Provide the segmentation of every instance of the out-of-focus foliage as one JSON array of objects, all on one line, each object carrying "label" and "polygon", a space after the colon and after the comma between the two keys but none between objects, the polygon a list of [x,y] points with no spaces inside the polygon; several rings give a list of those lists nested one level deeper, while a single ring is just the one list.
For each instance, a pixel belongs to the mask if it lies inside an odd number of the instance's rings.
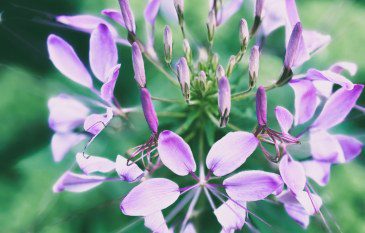
[{"label": "out-of-focus foliage", "polygon": [[[124,217],[119,210],[119,201],[132,186],[124,183],[113,183],[105,184],[90,192],[79,194],[69,193],[53,194],[51,190],[53,183],[62,173],[73,164],[72,154],[58,165],[53,162],[49,146],[51,133],[47,127],[47,98],[60,92],[75,93],[85,91],[64,79],[48,61],[45,47],[47,35],[52,32],[60,35],[70,41],[87,64],[88,35],[57,26],[52,19],[53,15],[64,14],[91,13],[97,15],[100,10],[107,7],[118,7],[117,1],[41,1],[12,1],[0,3],[0,91],[0,218],[1,232],[120,232],[146,232],[141,220]],[[359,72],[353,81],[357,83],[365,83],[365,36],[364,25],[365,5],[359,1],[341,0],[301,0],[298,4],[304,27],[319,30],[331,35],[333,40],[329,47],[313,58],[305,67],[325,68],[336,61],[345,60],[356,62],[359,66]],[[330,184],[325,188],[317,188],[324,198],[325,204],[323,211],[328,222],[333,226],[335,219],[343,232],[362,232],[365,228],[365,184],[362,179],[365,175],[365,161],[363,153],[357,160],[347,165],[340,165],[332,170]],[[144,140],[141,131],[146,130],[142,116],[135,116],[141,121],[135,120],[132,126],[125,126],[125,131],[105,132],[90,150],[106,157],[111,157]],[[260,67],[260,83],[267,83],[278,75],[280,70],[283,52],[283,30],[278,30],[269,38]],[[122,66],[117,89],[117,96],[124,106],[133,106],[139,103],[136,86],[134,82],[129,48],[119,47]],[[238,49],[238,21],[242,16],[252,18],[251,5],[248,0],[244,5],[245,8],[218,31],[216,50],[223,54],[221,58],[225,64],[230,54]],[[282,207],[263,202],[257,206],[253,206],[253,211],[266,220],[273,223],[274,229],[262,226],[266,232],[303,232],[286,214]],[[205,43],[205,23],[208,1],[201,4],[186,0],[186,14],[187,26],[191,34],[202,39],[196,43]],[[152,65],[148,63],[146,69],[151,91],[157,96],[173,97],[181,93],[170,87]],[[349,116],[351,120],[337,128],[338,132],[350,132],[364,142],[364,116],[355,111]],[[290,88],[283,88],[270,93],[269,110],[272,114],[273,107],[278,104],[292,108],[292,94]],[[208,207],[205,213],[200,213],[207,217],[199,224],[198,229],[213,233],[219,227]],[[144,1],[131,1],[139,25],[143,24],[143,11]],[[162,29],[166,22],[160,17],[157,22],[157,31],[156,46],[162,52]],[[315,218],[309,228],[309,232],[318,232],[325,231],[320,219]],[[250,159],[246,166],[263,161]],[[242,122],[242,126],[248,128],[252,122]],[[122,228],[136,221],[128,230]],[[246,115],[253,116],[253,112],[248,110]],[[258,225],[263,225],[258,220],[252,219]],[[248,78],[237,74],[235,78]],[[177,42],[174,47],[179,50],[180,46]],[[143,27],[139,27],[139,32],[144,33]],[[175,36],[179,32],[173,28]],[[360,103],[365,103],[364,96]],[[136,132],[129,128],[137,128]],[[243,72],[243,67],[237,73]]]}]

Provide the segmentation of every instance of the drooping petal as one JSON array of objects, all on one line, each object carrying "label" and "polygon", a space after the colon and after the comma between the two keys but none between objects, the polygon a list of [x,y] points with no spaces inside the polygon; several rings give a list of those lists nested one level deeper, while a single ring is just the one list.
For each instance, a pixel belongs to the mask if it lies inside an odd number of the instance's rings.
[{"label": "drooping petal", "polygon": [[73,173],[69,171],[66,171],[57,181],[54,185],[53,188],[53,192],[60,192],[64,191],[75,192],[84,192],[96,187],[104,182],[106,178],[101,176],[97,176],[93,175],[93,176],[77,174]]},{"label": "drooping petal", "polygon": [[361,153],[363,145],[363,143],[353,137],[344,135],[335,135],[336,138],[340,144],[343,151],[345,161],[348,162],[352,160],[357,157]]},{"label": "drooping petal", "polygon": [[239,202],[235,203],[234,201],[230,200],[228,200],[215,210],[214,211],[215,216],[217,217],[218,221],[222,226],[223,229],[228,232],[232,230],[239,230],[243,227],[247,213],[246,212],[246,203],[244,202]]},{"label": "drooping petal", "polygon": [[59,37],[51,33],[47,40],[47,44],[49,56],[50,59],[58,70],[64,75],[73,81],[88,88],[92,88],[93,86],[92,80],[90,75],[84,65],[79,58],[72,47],[66,41]]},{"label": "drooping petal", "polygon": [[290,217],[294,219],[298,224],[305,228],[309,225],[309,215],[306,211],[296,199],[294,195],[290,190],[283,192],[282,194],[277,197],[280,202],[284,204],[284,207]]},{"label": "drooping petal", "polygon": [[331,96],[327,101],[322,111],[314,123],[313,122],[312,128],[322,129],[325,130],[333,127],[342,122],[346,117],[354,106],[362,91],[364,86],[362,85],[356,84],[352,90],[347,90],[346,88],[342,88],[338,90],[333,94]]},{"label": "drooping petal", "polygon": [[284,182],[287,186],[292,192],[297,193],[302,192],[306,184],[306,178],[304,169],[302,165],[298,162],[294,160],[287,154],[285,155],[284,155],[280,162],[279,167],[280,174]]},{"label": "drooping petal", "polygon": [[117,156],[115,167],[116,165],[116,171],[120,177],[124,180],[128,182],[133,182],[137,180],[142,177],[144,173],[143,172],[138,166],[138,165],[134,163],[130,165],[126,163],[128,162],[127,159],[120,155]]},{"label": "drooping petal", "polygon": [[114,91],[117,80],[119,75],[119,72],[121,65],[119,64],[111,68],[111,70],[109,70],[106,81],[102,86],[100,91],[100,95],[105,101],[110,102],[111,102],[114,96]]},{"label": "drooping petal", "polygon": [[89,109],[82,103],[77,100],[71,96],[65,94],[61,94],[57,96],[50,98],[48,102],[48,108],[50,113],[48,121],[50,128],[57,132],[64,132],[62,133],[68,132],[81,125],[82,125],[89,113]]},{"label": "drooping petal", "polygon": [[343,71],[347,71],[351,76],[354,76],[357,72],[358,68],[356,64],[351,62],[341,61],[343,62],[338,62],[332,65],[329,69],[331,71],[339,74],[343,72]]},{"label": "drooping petal", "polygon": [[340,144],[336,138],[336,137],[332,135],[325,131],[317,131],[315,132],[311,132],[310,134],[310,138],[309,142],[311,147],[311,153],[313,157],[317,160],[327,162],[334,162],[336,161],[345,162],[343,152]]},{"label": "drooping petal", "polygon": [[112,161],[108,159],[101,157],[96,156],[92,156],[81,153],[77,153],[76,157],[76,161],[78,164],[80,168],[85,174],[89,174],[95,172],[99,172],[106,173],[111,171],[115,169],[115,163]]},{"label": "drooping petal", "polygon": [[107,108],[106,111],[106,113],[102,114],[92,114],[86,118],[85,122],[84,123],[84,130],[94,135],[96,135],[100,133],[108,124],[113,117],[113,111],[111,108]]},{"label": "drooping petal", "polygon": [[315,181],[318,185],[323,186],[324,186],[329,182],[330,174],[331,163],[318,161],[314,160],[308,160],[310,161],[305,161],[301,163],[304,168],[306,176],[310,178]]},{"label": "drooping petal", "polygon": [[326,80],[313,80],[312,83],[316,89],[317,91],[317,95],[324,96],[322,97],[329,98],[331,96],[334,84],[333,83]]},{"label": "drooping petal", "polygon": [[144,14],[146,20],[152,25],[156,24],[155,23],[156,17],[158,13],[160,5],[160,0],[149,0],[149,1],[145,9]]},{"label": "drooping petal", "polygon": [[125,25],[123,17],[121,12],[117,10],[113,9],[105,9],[101,11],[101,15],[102,14],[108,17],[116,22],[121,25],[121,26],[125,28]]},{"label": "drooping petal", "polygon": [[158,143],[158,150],[160,158],[163,164],[176,174],[182,176],[184,176],[188,174],[196,171],[196,164],[191,150],[188,144],[178,135],[171,131],[165,130],[159,134]]},{"label": "drooping petal", "polygon": [[227,193],[233,200],[238,201],[256,201],[261,200],[265,198],[269,195],[273,193],[277,190],[282,189],[283,182],[279,175],[272,173],[261,171],[243,171],[232,176],[224,180],[223,183]]},{"label": "drooping petal", "polygon": [[165,220],[163,215],[161,211],[158,211],[145,217],[144,218],[144,223],[145,227],[149,228],[153,233],[168,233],[169,231]]},{"label": "drooping petal", "polygon": [[243,132],[231,132],[213,144],[207,156],[206,160],[206,164],[208,168],[212,171],[214,175],[219,176],[223,176],[228,174],[232,172],[242,165],[246,160],[255,150],[259,142],[257,138],[251,133]]},{"label": "drooping petal", "polygon": [[105,24],[101,24],[96,27],[91,34],[90,41],[90,48],[89,53],[90,65],[92,70],[94,74],[101,82],[105,83],[107,81],[109,70],[117,65],[118,57],[118,53],[116,45],[113,36],[108,28]]},{"label": "drooping petal", "polygon": [[228,20],[237,12],[238,12],[241,7],[243,3],[243,0],[230,0],[229,2],[225,3],[220,11],[218,11],[217,16],[218,14],[217,22],[217,26],[224,24],[227,20]]},{"label": "drooping petal", "polygon": [[56,162],[60,162],[64,157],[71,149],[73,147],[80,143],[82,141],[86,139],[86,136],[82,134],[72,133],[57,133],[53,135],[51,142],[51,147],[54,161]]},{"label": "drooping petal", "polygon": [[312,193],[308,193],[304,191],[301,192],[296,194],[295,197],[297,200],[305,210],[306,210],[307,214],[312,215],[316,214],[319,211],[322,204],[322,199],[317,195]]},{"label": "drooping petal", "polygon": [[293,90],[295,95],[295,119],[294,121],[295,125],[302,124],[306,122],[312,118],[314,114],[317,107],[316,100],[316,90],[312,82],[308,80],[294,80],[289,83],[289,84]]},{"label": "drooping petal", "polygon": [[167,179],[161,178],[155,178],[144,181],[140,184],[132,189],[128,194],[122,201],[120,206],[121,210],[125,215],[134,216],[147,216],[161,210],[165,209],[176,201],[180,194],[179,188],[177,184]]},{"label": "drooping petal", "polygon": [[311,55],[312,55],[319,51],[323,48],[327,46],[331,41],[331,37],[329,35],[325,35],[320,33],[316,31],[308,30],[303,30],[303,38],[306,50],[310,56]]},{"label": "drooping petal", "polygon": [[276,118],[281,128],[281,131],[285,133],[287,133],[291,127],[293,123],[293,116],[286,108],[279,106],[278,105],[275,109],[275,112]]},{"label": "drooping petal", "polygon": [[313,80],[326,80],[335,84],[337,84],[349,90],[353,89],[354,85],[352,82],[345,77],[337,73],[333,72],[329,70],[322,71],[315,69],[309,69],[307,72],[307,78]]},{"label": "drooping petal", "polygon": [[267,124],[267,98],[265,88],[262,86],[260,86],[257,91],[256,94],[256,113],[257,121],[260,126],[263,126]]}]

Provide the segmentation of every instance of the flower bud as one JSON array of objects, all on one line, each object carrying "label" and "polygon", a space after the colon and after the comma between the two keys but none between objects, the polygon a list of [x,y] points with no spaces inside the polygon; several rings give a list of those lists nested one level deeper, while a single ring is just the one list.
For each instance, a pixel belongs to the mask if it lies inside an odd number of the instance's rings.
[{"label": "flower bud", "polygon": [[184,10],[184,0],[174,0],[174,5],[176,9],[176,10],[180,9],[182,13]]},{"label": "flower bud", "polygon": [[235,65],[236,65],[236,56],[232,55],[229,60],[228,62],[226,74],[227,77],[231,76],[232,73]]},{"label": "flower bud", "polygon": [[190,98],[190,73],[188,65],[186,60],[185,57],[182,57],[179,61],[177,65],[177,74],[180,84],[183,95],[184,96],[186,101],[189,102]]},{"label": "flower bud", "polygon": [[224,76],[219,79],[218,84],[218,105],[220,117],[220,127],[225,127],[229,119],[229,117],[231,106],[231,94],[230,85],[228,79]]},{"label": "flower bud", "polygon": [[204,71],[200,71],[199,75],[196,77],[196,79],[201,86],[205,86],[206,84],[207,79],[206,75]]},{"label": "flower bud", "polygon": [[218,81],[223,77],[225,77],[225,72],[224,68],[220,65],[218,65],[216,71],[216,78]]},{"label": "flower bud", "polygon": [[211,42],[213,41],[216,25],[216,21],[215,12],[212,10],[209,12],[207,25],[208,35],[208,41]]},{"label": "flower bud", "polygon": [[249,60],[249,88],[251,88],[252,89],[255,85],[257,81],[259,69],[259,59],[260,55],[259,46],[258,47],[257,45],[252,48]]},{"label": "flower bud", "polygon": [[140,87],[142,88],[146,86],[146,81],[144,63],[142,53],[139,46],[137,42],[134,42],[132,45],[132,58],[134,73],[134,78]]},{"label": "flower bud", "polygon": [[187,39],[184,39],[183,42],[183,49],[188,63],[190,64],[192,60],[192,54],[190,45]]},{"label": "flower bud", "polygon": [[262,86],[260,86],[257,91],[256,96],[256,111],[257,121],[259,126],[266,126],[267,122],[267,98],[265,88]]},{"label": "flower bud", "polygon": [[168,25],[165,27],[164,34],[164,49],[165,59],[166,63],[171,63],[172,57],[172,45],[173,43],[171,30],[169,26]]},{"label": "flower bud", "polygon": [[295,63],[295,59],[296,60],[298,56],[299,46],[302,36],[302,26],[300,22],[298,22],[294,27],[292,32],[287,46],[285,58],[284,63],[284,67],[287,69],[291,69]]},{"label": "flower bud", "polygon": [[135,34],[136,29],[134,17],[130,7],[129,0],[119,0],[119,2],[123,19],[124,23],[126,28],[130,33]]},{"label": "flower bud", "polygon": [[212,57],[212,62],[211,60],[212,64],[212,69],[215,70],[216,70],[219,63],[219,57],[217,53],[214,53]]},{"label": "flower bud", "polygon": [[256,0],[255,12],[255,16],[261,18],[262,20],[263,12],[263,11],[265,0]]},{"label": "flower bud", "polygon": [[158,130],[158,120],[157,115],[154,108],[152,101],[151,96],[147,88],[141,88],[140,91],[141,100],[143,112],[147,123],[152,133],[157,134]]},{"label": "flower bud", "polygon": [[245,53],[244,52],[246,51],[249,41],[249,32],[247,22],[245,19],[241,19],[240,23],[240,27],[239,30],[240,34],[241,52]]}]

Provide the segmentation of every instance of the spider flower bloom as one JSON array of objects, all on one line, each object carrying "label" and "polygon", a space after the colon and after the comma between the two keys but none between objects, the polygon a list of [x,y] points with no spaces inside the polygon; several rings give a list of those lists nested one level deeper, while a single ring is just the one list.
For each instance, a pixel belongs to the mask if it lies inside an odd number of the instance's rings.
[{"label": "spider flower bloom", "polygon": [[220,117],[220,127],[224,127],[227,125],[231,108],[231,92],[230,85],[228,79],[224,76],[218,80],[218,105]]},{"label": "spider flower bloom", "polygon": [[134,73],[135,73],[134,78],[140,87],[141,88],[145,87],[146,85],[146,80],[144,64],[142,53],[139,46],[137,42],[134,42],[132,45],[132,57]]},{"label": "spider flower bloom", "polygon": [[[253,134],[245,132],[240,132],[230,133],[212,145],[206,159],[206,165],[209,171],[206,177],[201,173],[199,179],[195,174],[197,167],[191,150],[188,144],[178,135],[170,131],[162,131],[159,137],[158,144],[158,150],[161,160],[165,166],[177,175],[182,176],[190,175],[195,180],[196,184],[189,187],[181,188],[174,182],[167,179],[159,178],[154,178],[144,181],[136,187],[132,189],[126,197],[121,201],[121,210],[124,214],[132,216],[147,216],[151,214],[162,210],[173,204],[183,193],[190,192],[194,192],[194,200],[189,208],[193,210],[198,199],[202,189],[206,189],[205,195],[210,196],[209,192],[219,197],[222,201],[224,197],[229,199],[223,202],[221,207],[217,208],[214,213],[221,224],[224,230],[230,230],[241,229],[246,218],[246,214],[240,214],[236,215],[234,214],[247,211],[246,203],[261,200],[273,193],[280,193],[283,187],[283,183],[280,176],[272,173],[260,171],[245,171],[235,174],[230,177],[225,179],[222,184],[214,184],[210,182],[212,174],[218,177],[227,175],[240,167],[253,152],[259,142]],[[234,216],[234,221],[228,221],[227,216]],[[227,194],[217,189],[222,186]],[[186,221],[182,225],[182,229],[185,229]],[[185,219],[190,219],[189,212]],[[238,222],[238,225],[232,224],[232,222]]]},{"label": "spider flower bloom", "polygon": [[124,24],[126,28],[130,33],[135,34],[136,30],[136,27],[134,17],[132,12],[130,6],[129,0],[119,0],[119,3],[123,19]]},{"label": "spider flower bloom", "polygon": [[190,71],[186,60],[185,57],[181,57],[177,65],[177,73],[178,78],[181,88],[183,95],[184,96],[186,101],[189,102],[190,98]]}]

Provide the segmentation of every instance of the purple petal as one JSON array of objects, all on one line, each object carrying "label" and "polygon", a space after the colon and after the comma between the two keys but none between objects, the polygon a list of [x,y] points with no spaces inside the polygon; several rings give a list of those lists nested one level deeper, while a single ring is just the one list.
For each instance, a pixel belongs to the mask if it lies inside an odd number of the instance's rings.
[{"label": "purple petal", "polygon": [[283,182],[279,175],[272,173],[261,171],[243,171],[232,176],[224,180],[223,183],[227,193],[233,200],[240,201],[256,201],[261,200],[265,198],[269,195],[282,188]]},{"label": "purple petal", "polygon": [[158,150],[160,158],[163,164],[176,174],[182,176],[192,173],[196,171],[196,164],[191,150],[189,146],[180,136],[176,134],[171,131],[166,130],[161,132],[158,139]]},{"label": "purple petal", "polygon": [[292,192],[297,193],[302,192],[306,184],[306,178],[304,169],[302,165],[298,162],[294,160],[287,154],[285,155],[284,155],[280,162],[279,167],[280,174],[284,182],[287,186]]},{"label": "purple petal", "polygon": [[351,90],[347,90],[346,88],[342,88],[337,91],[333,94],[331,96],[327,101],[320,114],[314,123],[313,122],[312,128],[327,129],[331,128],[344,121],[344,120],[354,106],[362,91],[364,86],[358,84]]},{"label": "purple petal", "polygon": [[84,65],[76,54],[74,50],[66,41],[59,37],[55,35],[51,34],[47,40],[47,44],[49,56],[50,59],[58,70],[64,75],[73,81],[88,88],[92,88],[93,86],[92,80],[90,75]]},{"label": "purple petal", "polygon": [[141,50],[137,42],[134,42],[132,45],[132,57],[134,73],[134,78],[141,88],[145,87],[146,85],[146,79],[145,72],[144,63]]},{"label": "purple petal", "polygon": [[354,88],[354,84],[349,80],[345,77],[341,75],[334,72],[328,70],[322,71],[321,71],[314,69],[309,69],[307,73],[307,78],[313,80],[326,80],[335,84],[337,84],[349,90],[351,90]]},{"label": "purple petal", "polygon": [[325,131],[317,131],[315,132],[311,132],[310,134],[310,138],[309,142],[311,147],[311,153],[313,157],[317,160],[327,162],[334,162],[336,161],[341,162],[345,162],[343,152],[341,146],[335,136],[332,135]]},{"label": "purple petal", "polygon": [[284,133],[288,133],[288,132],[292,126],[293,122],[293,116],[286,108],[279,106],[278,105],[275,109],[275,112],[276,118],[280,126],[282,132]]},{"label": "purple petal", "polygon": [[78,153],[76,156],[76,161],[78,164],[80,168],[84,173],[89,174],[95,172],[99,172],[106,173],[111,171],[115,169],[115,163],[112,161],[108,159],[102,157],[94,156],[90,156],[82,153]]},{"label": "purple petal", "polygon": [[272,0],[265,0],[264,6],[264,10],[263,10],[265,15],[262,20],[261,27],[262,30],[264,35],[267,36],[277,29],[278,28],[285,25],[286,21],[286,17],[285,16],[286,12],[285,3],[284,1]]},{"label": "purple petal", "polygon": [[158,13],[160,5],[160,0],[149,0],[149,1],[146,7],[144,12],[145,18],[151,25],[154,25],[155,23],[156,17]]},{"label": "purple petal", "polygon": [[331,163],[317,161],[313,160],[308,160],[310,161],[306,161],[302,162],[302,166],[303,166],[307,177],[308,177],[315,181],[318,185],[323,186],[325,186],[329,181],[330,173]]},{"label": "purple petal", "polygon": [[326,98],[329,98],[331,96],[334,84],[333,83],[326,80],[313,80],[312,83],[316,89],[318,93],[316,94],[319,95],[320,95]]},{"label": "purple petal", "polygon": [[138,166],[138,165],[134,163],[130,165],[126,163],[129,162],[123,156],[119,155],[117,157],[115,167],[116,165],[116,171],[120,177],[124,180],[128,182],[133,182],[137,180],[142,177],[144,173],[143,172]]},{"label": "purple petal", "polygon": [[307,30],[303,30],[303,38],[306,50],[310,56],[311,55],[312,55],[328,45],[331,41],[331,37],[329,35],[325,35],[315,31]]},{"label": "purple petal", "polygon": [[262,86],[260,86],[257,91],[256,94],[256,113],[257,119],[259,126],[263,126],[267,124],[267,98],[265,88]]},{"label": "purple petal", "polygon": [[119,4],[121,9],[122,17],[123,15],[123,20],[125,24],[125,26],[129,32],[135,33],[136,32],[136,28],[135,21],[133,14],[131,10],[129,0],[119,0]]},{"label": "purple petal", "polygon": [[80,102],[74,98],[65,94],[61,94],[57,96],[50,98],[48,102],[48,108],[50,113],[49,116],[49,120],[48,120],[50,128],[57,132],[68,132],[81,125],[82,125],[89,113],[89,109],[84,105]]},{"label": "purple petal", "polygon": [[355,63],[343,61],[344,62],[338,62],[332,65],[329,69],[331,71],[339,74],[343,72],[343,71],[347,71],[351,76],[354,76],[357,72],[358,68],[356,64]]},{"label": "purple petal", "polygon": [[64,191],[75,192],[82,192],[87,191],[95,187],[96,187],[104,182],[106,178],[101,176],[97,176],[93,175],[93,176],[77,174],[70,172],[71,171],[66,171],[57,181],[54,185],[53,188],[53,192],[60,192]]},{"label": "purple petal", "polygon": [[208,168],[212,171],[214,175],[219,176],[223,176],[228,174],[232,172],[242,165],[251,154],[253,153],[257,146],[259,141],[252,133],[242,132],[231,132],[213,144],[207,156],[206,160],[206,164]]},{"label": "purple petal", "polygon": [[302,31],[302,26],[300,22],[299,22],[295,24],[295,25],[292,29],[289,40],[287,44],[285,58],[284,62],[284,66],[288,69],[299,66],[302,64],[310,58],[308,53],[305,47],[304,40],[302,35],[303,29]]},{"label": "purple petal", "polygon": [[293,90],[295,95],[295,125],[302,124],[306,122],[312,118],[315,112],[317,107],[316,100],[317,96],[316,95],[316,90],[312,82],[308,80],[302,80],[298,81],[294,80],[289,83],[289,84]]},{"label": "purple petal", "polygon": [[152,232],[157,233],[168,233],[169,231],[165,220],[163,215],[161,211],[158,211],[145,217],[144,218],[144,223],[145,227],[149,228]]},{"label": "purple petal", "polygon": [[106,113],[102,114],[92,114],[86,118],[85,122],[84,123],[84,130],[94,135],[96,135],[100,133],[108,124],[113,117],[113,111],[111,108],[107,108],[106,111]]},{"label": "purple petal", "polygon": [[117,80],[119,75],[119,72],[121,65],[119,64],[114,67],[111,68],[111,70],[109,70],[106,81],[102,86],[100,91],[100,95],[105,101],[110,102],[111,102],[114,96],[114,91]]},{"label": "purple petal", "polygon": [[305,210],[306,210],[307,214],[312,215],[316,214],[319,211],[322,204],[322,200],[321,199],[318,195],[310,193],[303,191],[304,192],[297,193],[295,196],[297,200]]},{"label": "purple petal", "polygon": [[304,228],[307,228],[309,224],[309,216],[307,212],[306,211],[296,199],[294,195],[291,191],[287,191],[278,196],[278,200],[284,204],[284,207],[290,217],[294,219],[296,222]]},{"label": "purple petal", "polygon": [[107,25],[107,26],[114,37],[118,37],[118,34],[114,27],[108,23],[108,22],[101,18],[95,16],[89,15],[82,15],[68,16],[63,15],[55,17],[57,18],[55,19],[59,22],[85,32],[90,33],[100,24],[102,24]]},{"label": "purple petal", "polygon": [[117,65],[118,57],[118,53],[116,45],[111,33],[106,25],[100,23],[96,28],[91,34],[90,41],[90,49],[89,53],[90,65],[92,70],[94,74],[101,82],[105,83],[107,81],[107,77],[109,70]]},{"label": "purple petal", "polygon": [[238,230],[242,229],[243,225],[244,225],[246,216],[247,214],[245,209],[246,207],[246,203],[244,202],[238,202],[238,204],[231,200],[228,200],[219,207],[218,208],[214,210],[214,213],[217,218],[219,223],[221,224],[224,231],[229,232],[232,230]]},{"label": "purple petal", "polygon": [[344,135],[335,135],[336,138],[340,144],[343,151],[345,161],[348,162],[352,160],[361,154],[363,143],[353,137]]},{"label": "purple petal", "polygon": [[51,142],[51,146],[53,157],[55,162],[59,162],[63,160],[64,157],[71,149],[82,141],[86,139],[86,136],[81,134],[73,133],[57,133],[53,135]]},{"label": "purple petal", "polygon": [[145,181],[140,184],[131,190],[126,197],[122,200],[120,208],[125,215],[134,216],[147,216],[158,211],[162,210],[166,208],[175,202],[178,198],[180,194],[179,188],[177,184],[167,179],[159,178],[154,178]]},{"label": "purple petal", "polygon": [[290,21],[291,26],[293,26],[299,22],[300,22],[300,20],[296,4],[295,0],[286,0],[286,12],[288,17],[289,23]]},{"label": "purple petal", "polygon": [[105,9],[101,11],[101,15],[102,14],[108,17],[116,22],[121,25],[121,26],[125,28],[125,25],[123,17],[121,12],[117,10],[113,9]]},{"label": "purple petal", "polygon": [[158,130],[158,120],[157,115],[152,102],[151,96],[147,88],[141,88],[140,91],[142,107],[145,118],[148,125],[151,131],[155,134],[157,134]]},{"label": "purple petal", "polygon": [[217,16],[218,14],[217,22],[217,26],[224,24],[227,21],[237,12],[238,12],[242,5],[243,4],[243,0],[230,0],[229,2],[225,3],[220,11],[218,11]]}]

